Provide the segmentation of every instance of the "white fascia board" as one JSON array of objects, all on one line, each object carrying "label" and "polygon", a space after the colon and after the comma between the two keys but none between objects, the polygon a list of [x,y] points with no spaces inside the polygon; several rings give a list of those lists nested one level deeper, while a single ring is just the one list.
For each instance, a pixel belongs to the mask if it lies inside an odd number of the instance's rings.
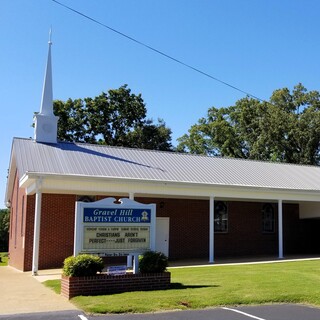
[{"label": "white fascia board", "polygon": [[9,201],[13,190],[15,179],[17,167],[16,162],[14,155],[13,142],[12,144],[10,156],[9,167],[7,180],[5,196],[4,202],[6,206]]},{"label": "white fascia board", "polygon": [[19,183],[19,187],[21,188],[25,188],[31,183],[31,179],[28,173],[26,173],[20,178]]},{"label": "white fascia board", "polygon": [[189,197],[200,197],[209,198],[213,193],[216,198],[258,200],[274,200],[281,199],[285,201],[319,201],[320,191],[306,190],[295,190],[245,186],[237,186],[215,185],[184,182],[158,181],[124,178],[83,176],[75,175],[62,175],[35,173],[27,173],[20,179],[20,186],[27,188],[27,194],[31,194],[35,192],[33,185],[38,178],[42,177],[42,191],[50,193],[66,193],[107,194],[107,193],[120,194],[132,193],[141,195],[149,195]]},{"label": "white fascia board", "polygon": [[25,191],[27,195],[34,194],[36,193],[37,185],[36,181],[35,181],[29,185],[27,186],[29,187],[25,188]]},{"label": "white fascia board", "polygon": [[6,206],[9,201],[12,195],[12,193],[14,186],[15,181],[16,169],[15,165],[10,165],[10,168],[9,173],[7,179],[6,189],[4,202]]},{"label": "white fascia board", "polygon": [[25,190],[26,195],[28,195],[35,194],[36,190],[36,184],[40,177],[39,175],[34,175],[27,172],[20,178],[19,182],[19,186],[20,188],[24,188]]}]

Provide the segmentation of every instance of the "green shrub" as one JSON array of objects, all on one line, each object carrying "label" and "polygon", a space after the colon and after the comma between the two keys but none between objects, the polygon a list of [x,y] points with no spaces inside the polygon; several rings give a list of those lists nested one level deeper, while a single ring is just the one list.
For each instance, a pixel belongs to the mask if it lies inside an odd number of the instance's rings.
[{"label": "green shrub", "polygon": [[140,257],[139,262],[139,269],[141,273],[160,273],[165,271],[168,266],[168,259],[163,253],[155,251],[147,251]]},{"label": "green shrub", "polygon": [[8,253],[4,252],[0,252],[0,266],[7,266],[8,264]]},{"label": "green shrub", "polygon": [[63,274],[66,276],[72,276],[76,277],[87,276],[92,276],[96,274],[97,272],[101,272],[104,267],[104,263],[102,259],[102,258],[99,257],[94,255],[85,254],[81,254],[77,256],[71,256],[65,259],[64,261],[63,270]]}]

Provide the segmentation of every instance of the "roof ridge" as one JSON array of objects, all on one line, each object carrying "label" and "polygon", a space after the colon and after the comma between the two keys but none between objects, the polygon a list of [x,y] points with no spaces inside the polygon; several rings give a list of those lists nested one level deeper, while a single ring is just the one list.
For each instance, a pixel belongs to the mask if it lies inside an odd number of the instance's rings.
[{"label": "roof ridge", "polygon": [[236,158],[225,156],[215,156],[203,154],[196,154],[184,152],[172,151],[161,150],[147,149],[130,147],[118,146],[99,144],[80,142],[75,142],[59,141],[59,143],[71,143],[91,146],[98,147],[105,147],[113,149],[132,150],[137,151],[158,153],[173,154],[181,156],[188,156],[208,158],[208,159],[212,158],[224,160],[240,161],[249,162],[263,163],[267,164],[284,165],[292,166],[309,167],[319,167],[320,169],[320,166],[315,165],[301,164],[282,162],[255,159],[241,158]]}]

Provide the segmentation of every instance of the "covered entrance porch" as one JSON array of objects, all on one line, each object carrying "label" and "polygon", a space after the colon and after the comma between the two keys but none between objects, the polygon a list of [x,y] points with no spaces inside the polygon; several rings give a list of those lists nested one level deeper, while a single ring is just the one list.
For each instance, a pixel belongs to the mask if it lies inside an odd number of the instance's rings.
[{"label": "covered entrance porch", "polygon": [[[35,195],[35,211],[33,265],[33,271],[38,271],[39,242],[40,226],[39,222],[42,214],[42,208],[46,208],[46,218],[52,214],[48,205],[51,195],[55,194],[56,206],[59,207],[59,201],[69,208],[73,208],[78,195],[88,195],[96,200],[111,196],[118,198],[130,198],[142,203],[156,203],[156,214],[158,218],[169,218],[168,255],[171,261],[186,260],[190,261],[199,259],[208,263],[217,263],[220,259],[269,256],[280,260],[290,254],[319,254],[320,243],[318,233],[320,226],[320,214],[318,196],[316,192],[244,187],[234,187],[196,184],[114,180],[103,179],[94,181],[78,179],[74,181],[69,178],[67,191],[65,180],[57,178],[41,177],[41,183],[37,184]],[[59,254],[54,247],[51,256]],[[73,215],[74,211],[67,214]]]}]

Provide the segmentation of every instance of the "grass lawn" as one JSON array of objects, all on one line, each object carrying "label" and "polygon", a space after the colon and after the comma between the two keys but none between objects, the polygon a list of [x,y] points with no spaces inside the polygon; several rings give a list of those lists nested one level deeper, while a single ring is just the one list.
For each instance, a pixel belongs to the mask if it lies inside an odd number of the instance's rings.
[{"label": "grass lawn", "polygon": [[8,264],[8,253],[6,252],[0,252],[0,266],[7,266]]},{"label": "grass lawn", "polygon": [[271,303],[302,303],[320,305],[320,260],[310,261],[288,262],[264,264],[228,266],[216,266],[189,268],[170,269],[172,285],[171,289],[162,291],[132,292],[111,295],[97,296],[82,296],[76,297],[71,300],[78,307],[88,313],[112,313],[147,312],[180,309],[194,309],[226,305],[256,304]]},{"label": "grass lawn", "polygon": [[43,284],[48,287],[54,291],[58,294],[62,293],[61,292],[61,281],[59,280],[48,280],[43,283]]}]

